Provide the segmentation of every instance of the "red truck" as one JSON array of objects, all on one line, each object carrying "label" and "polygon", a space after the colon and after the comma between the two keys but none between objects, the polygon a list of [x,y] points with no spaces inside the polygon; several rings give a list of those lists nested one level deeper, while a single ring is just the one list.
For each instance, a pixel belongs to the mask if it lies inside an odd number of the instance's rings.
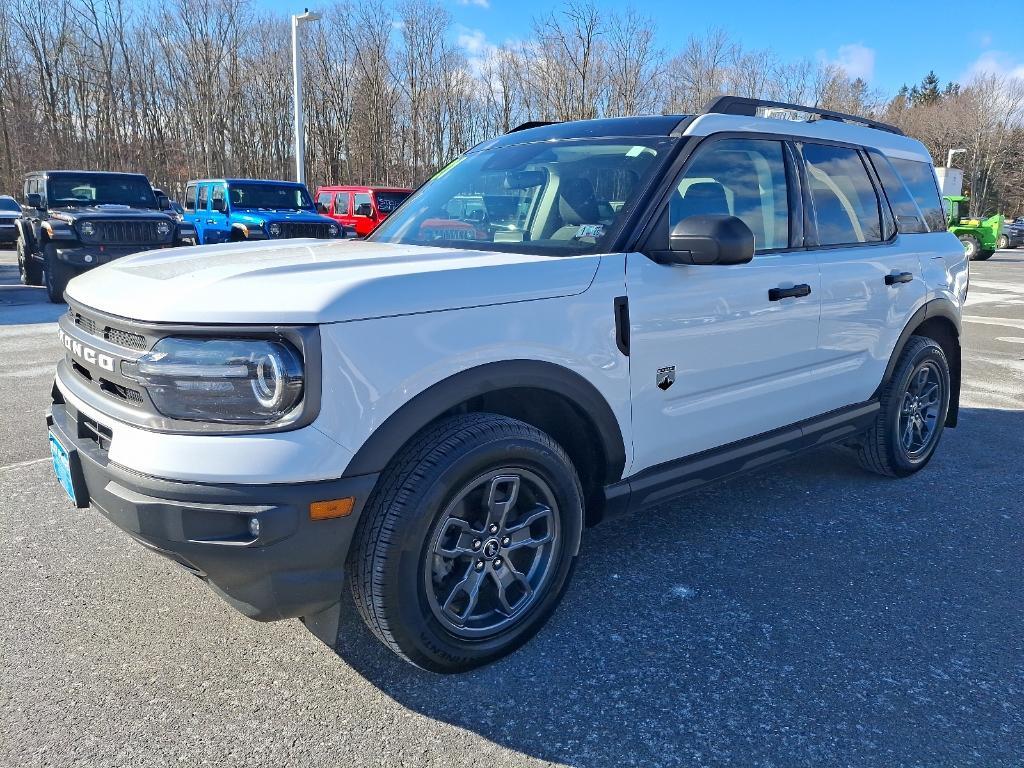
[{"label": "red truck", "polygon": [[366,236],[401,204],[411,193],[412,189],[333,185],[317,187],[315,198],[318,212],[334,219],[348,228],[354,228],[358,236]]}]

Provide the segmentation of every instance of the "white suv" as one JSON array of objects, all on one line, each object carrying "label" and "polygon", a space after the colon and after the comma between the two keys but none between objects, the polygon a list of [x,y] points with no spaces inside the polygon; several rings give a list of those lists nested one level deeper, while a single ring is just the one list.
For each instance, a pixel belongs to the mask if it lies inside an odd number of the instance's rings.
[{"label": "white suv", "polygon": [[[962,246],[946,229],[926,148],[888,125],[822,110],[723,97],[698,116],[660,116],[532,125],[481,144],[442,170],[364,241],[275,241],[153,252],[122,259],[72,280],[59,330],[67,354],[58,366],[49,423],[55,470],[77,506],[94,506],[134,538],[192,571],[242,612],[259,620],[336,617],[346,575],[360,613],[378,638],[410,662],[441,673],[468,669],[509,653],[540,629],[565,590],[585,527],[611,514],[661,503],[698,485],[832,442],[853,446],[865,468],[890,476],[908,476],[929,462],[944,427],[956,424],[960,377],[960,317],[969,279]],[[798,110],[807,121],[757,118],[764,107]]]}]

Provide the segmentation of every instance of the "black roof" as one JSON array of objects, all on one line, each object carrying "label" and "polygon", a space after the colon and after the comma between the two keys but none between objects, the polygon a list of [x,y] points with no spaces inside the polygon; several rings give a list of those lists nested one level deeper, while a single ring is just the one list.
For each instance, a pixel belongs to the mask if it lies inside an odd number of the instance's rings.
[{"label": "black roof", "polygon": [[530,142],[560,139],[668,136],[673,135],[684,121],[688,120],[690,116],[678,115],[659,115],[655,116],[621,117],[548,123],[540,122],[527,123],[514,129],[509,133],[481,143],[470,151],[477,151]]},{"label": "black roof", "polygon": [[145,173],[127,171],[123,172],[119,171],[73,170],[75,169],[56,169],[52,170],[45,170],[33,171],[26,173],[26,176],[46,176],[64,174],[84,174],[95,175],[118,176],[134,176],[145,177]]}]

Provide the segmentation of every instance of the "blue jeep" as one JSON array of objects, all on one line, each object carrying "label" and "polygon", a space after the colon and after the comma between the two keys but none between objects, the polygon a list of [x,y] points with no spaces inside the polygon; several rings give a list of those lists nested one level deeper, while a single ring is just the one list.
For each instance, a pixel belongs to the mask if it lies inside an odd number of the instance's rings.
[{"label": "blue jeep", "polygon": [[285,238],[308,238],[329,239],[345,237],[344,227],[328,217],[319,215],[305,185],[296,182],[246,179],[207,179],[188,182],[183,202],[185,220],[194,223],[201,244]]}]

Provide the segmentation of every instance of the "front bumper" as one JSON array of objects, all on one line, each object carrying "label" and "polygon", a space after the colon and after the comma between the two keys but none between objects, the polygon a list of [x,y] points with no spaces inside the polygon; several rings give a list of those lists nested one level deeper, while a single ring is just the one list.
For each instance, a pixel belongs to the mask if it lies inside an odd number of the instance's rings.
[{"label": "front bumper", "polygon": [[[255,485],[178,482],[135,473],[111,462],[107,458],[109,431],[57,397],[46,424],[68,452],[79,507],[92,506],[147,548],[169,558],[202,579],[236,609],[254,619],[266,621],[309,615],[335,604],[342,593],[345,560],[361,511],[376,481],[377,474],[306,483]],[[312,502],[350,497],[357,501],[348,517],[311,521],[308,511]],[[254,538],[249,531],[252,518],[259,520],[259,535]]]},{"label": "front bumper", "polygon": [[122,257],[149,250],[173,247],[173,243],[166,243],[147,245],[119,246],[90,245],[63,247],[56,242],[56,255],[59,260],[77,268],[91,269]]}]

